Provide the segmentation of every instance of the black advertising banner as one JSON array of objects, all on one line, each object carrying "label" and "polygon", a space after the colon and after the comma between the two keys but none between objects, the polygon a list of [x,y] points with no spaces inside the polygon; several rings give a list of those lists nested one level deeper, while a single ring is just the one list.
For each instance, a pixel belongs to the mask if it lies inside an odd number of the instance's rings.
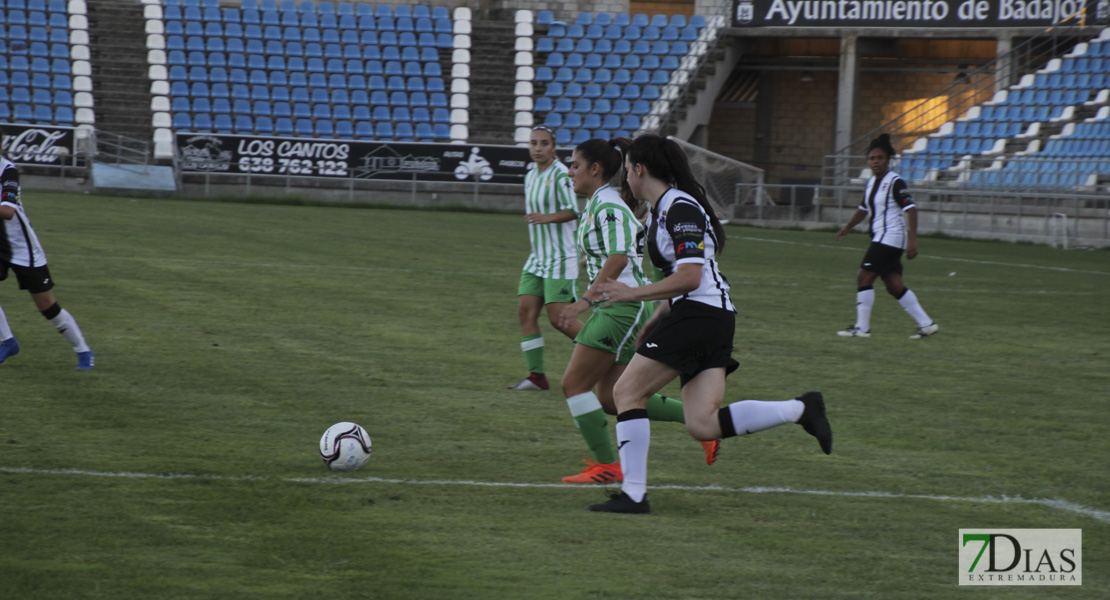
[{"label": "black advertising banner", "polygon": [[1057,25],[1110,25],[1110,0],[734,0],[733,27],[806,27],[959,28],[1046,27]]},{"label": "black advertising banner", "polygon": [[413,181],[476,181],[495,183],[521,184],[532,162],[526,147],[504,146],[302,139],[213,134],[179,133],[176,137],[180,169],[187,173],[213,173]]},{"label": "black advertising banner", "polygon": [[15,164],[40,165],[60,165],[71,163],[71,158],[75,152],[75,128],[5,123],[0,125],[4,133],[2,154]]}]

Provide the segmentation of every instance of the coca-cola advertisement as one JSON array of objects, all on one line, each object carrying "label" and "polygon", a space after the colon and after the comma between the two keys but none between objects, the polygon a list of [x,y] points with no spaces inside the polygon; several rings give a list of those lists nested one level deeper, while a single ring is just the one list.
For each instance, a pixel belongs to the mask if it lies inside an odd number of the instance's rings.
[{"label": "coca-cola advertisement", "polygon": [[71,128],[21,124],[0,124],[3,131],[3,141],[2,154],[11,161],[18,164],[45,165],[61,165],[71,162],[75,151],[75,130]]}]

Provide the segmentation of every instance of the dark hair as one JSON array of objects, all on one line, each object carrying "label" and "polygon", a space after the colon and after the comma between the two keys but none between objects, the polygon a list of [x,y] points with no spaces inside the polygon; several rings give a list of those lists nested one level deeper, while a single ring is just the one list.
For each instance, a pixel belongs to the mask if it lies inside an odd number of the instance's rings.
[{"label": "dark hair", "polygon": [[[603,178],[608,181],[620,173],[624,162],[624,149],[622,142],[630,145],[631,141],[626,138],[618,138],[614,140],[607,140],[599,138],[594,138],[581,143],[574,150],[579,153],[585,161],[587,166],[597,163],[601,166]],[[635,212],[639,204],[639,200],[633,199],[631,203],[629,197],[622,193],[622,197],[631,210]]]},{"label": "dark hair", "polygon": [[867,150],[868,155],[873,149],[881,149],[889,158],[896,154],[895,150],[891,143],[889,134],[884,133],[870,143]]},{"label": "dark hair", "polygon": [[[687,157],[682,149],[675,141],[656,134],[644,134],[633,140],[627,153],[629,163],[643,165],[650,175],[682,191],[697,201],[708,216],[716,238],[716,246],[719,252],[724,250],[726,238],[723,226],[708,198],[705,189],[694,177]],[[626,178],[623,188],[624,193],[631,195]]]}]

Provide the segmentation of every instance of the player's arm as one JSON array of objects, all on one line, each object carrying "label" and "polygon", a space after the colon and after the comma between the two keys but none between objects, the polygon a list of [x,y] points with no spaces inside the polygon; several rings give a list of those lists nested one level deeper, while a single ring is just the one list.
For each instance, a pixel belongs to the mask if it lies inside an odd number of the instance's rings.
[{"label": "player's arm", "polygon": [[836,240],[839,241],[848,234],[850,230],[861,222],[868,215],[867,211],[861,208],[857,208],[857,210],[846,225],[836,233]]},{"label": "player's arm", "polygon": [[916,257],[918,253],[916,238],[917,230],[917,212],[907,185],[904,180],[898,179],[893,183],[892,190],[892,194],[895,201],[902,210],[905,221],[907,233],[907,238],[906,255],[907,259],[912,259]]},{"label": "player's arm", "polygon": [[606,259],[597,277],[580,299],[566,307],[560,315],[561,325],[565,327],[570,325],[580,314],[589,308],[603,302],[603,296],[598,287],[604,282],[618,277],[628,263],[628,257],[624,254],[611,254]]},{"label": "player's arm", "polygon": [[18,172],[14,167],[10,166],[0,175],[0,218],[7,220],[11,220],[15,214],[15,207],[19,205],[20,201],[20,188]]},{"label": "player's arm", "polygon": [[686,294],[696,289],[700,284],[705,260],[704,243],[706,235],[705,225],[706,217],[700,210],[689,204],[684,203],[671,206],[667,222],[667,232],[675,248],[676,267],[673,273],[659,281],[634,288],[630,288],[609,280],[603,290],[613,301],[658,300],[672,298]]},{"label": "player's arm", "polygon": [[577,214],[568,210],[561,210],[552,214],[534,213],[529,213],[526,215],[528,223],[535,224],[539,224],[562,223],[572,221],[578,218]]}]

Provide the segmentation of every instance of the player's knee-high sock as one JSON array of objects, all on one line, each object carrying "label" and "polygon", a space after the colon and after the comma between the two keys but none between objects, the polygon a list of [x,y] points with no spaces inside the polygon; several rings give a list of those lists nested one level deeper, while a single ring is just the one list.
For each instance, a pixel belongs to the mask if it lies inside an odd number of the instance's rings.
[{"label": "player's knee-high sock", "polygon": [[616,428],[623,480],[621,489],[634,501],[641,502],[646,494],[647,465],[650,442],[650,421],[645,409],[632,409],[618,414]]},{"label": "player's knee-high sock", "polygon": [[864,331],[869,331],[870,327],[870,318],[875,297],[875,293],[872,285],[858,288],[857,295],[857,316],[856,327]]},{"label": "player's knee-high sock", "polygon": [[784,424],[797,422],[804,410],[804,405],[800,400],[792,399],[783,401],[769,401],[745,400],[733,403],[718,410],[718,417],[722,432],[722,438],[755,433],[762,430]]},{"label": "player's knee-high sock", "polygon": [[906,288],[901,296],[897,298],[899,303],[903,308],[917,323],[919,327],[924,327],[929,325],[933,322],[923,309],[912,291]]},{"label": "player's knee-high sock", "polygon": [[567,398],[567,403],[573,418],[578,429],[594,457],[595,462],[607,464],[617,462],[618,458],[613,446],[607,426],[605,414],[599,401],[593,392],[587,392]]},{"label": "player's knee-high sock", "polygon": [[653,394],[648,400],[646,408],[649,419],[655,421],[661,421],[685,423],[684,411],[682,403],[675,399],[664,396],[660,394]]},{"label": "player's knee-high sock", "polygon": [[71,344],[76,352],[86,352],[90,350],[84,339],[81,331],[76,322],[68,311],[59,307],[57,302],[47,309],[41,312]]},{"label": "player's knee-high sock", "polygon": [[537,333],[522,337],[521,348],[525,356],[526,366],[530,373],[544,373],[544,341],[541,334]]},{"label": "player's knee-high sock", "polygon": [[11,330],[5,314],[2,308],[0,308],[0,342],[14,336]]}]

